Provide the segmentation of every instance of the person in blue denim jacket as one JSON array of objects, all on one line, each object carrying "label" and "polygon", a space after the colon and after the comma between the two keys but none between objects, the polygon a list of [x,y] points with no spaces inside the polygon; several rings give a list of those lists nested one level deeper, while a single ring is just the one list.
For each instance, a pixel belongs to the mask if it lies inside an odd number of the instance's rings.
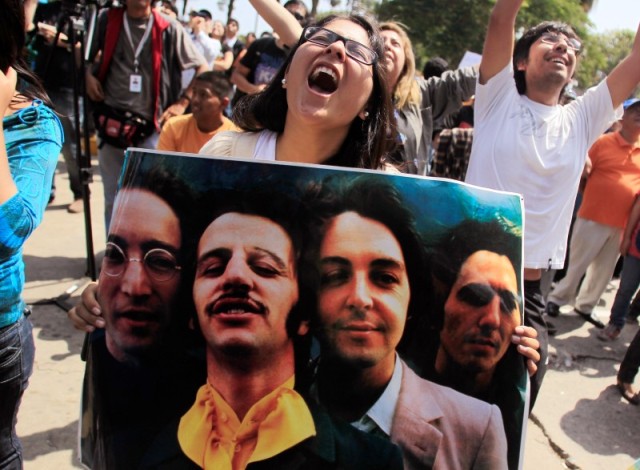
[{"label": "person in blue denim jacket", "polygon": [[21,296],[24,283],[24,263],[22,259],[22,247],[26,239],[40,223],[49,197],[52,177],[63,140],[63,131],[59,120],[46,104],[48,100],[44,91],[26,65],[21,55],[24,44],[24,8],[21,0],[0,0],[0,42],[3,46],[0,52],[0,111],[3,116],[0,135],[0,428],[0,469],[22,469],[22,450],[15,432],[18,406],[31,372],[34,358],[34,347],[31,324],[27,318],[28,310]]}]

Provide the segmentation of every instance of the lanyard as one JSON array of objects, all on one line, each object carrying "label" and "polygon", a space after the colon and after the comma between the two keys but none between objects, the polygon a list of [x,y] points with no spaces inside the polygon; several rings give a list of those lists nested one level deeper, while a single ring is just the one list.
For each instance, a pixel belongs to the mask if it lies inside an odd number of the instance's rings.
[{"label": "lanyard", "polygon": [[153,14],[150,15],[146,29],[141,39],[136,48],[134,46],[131,34],[128,18],[125,13],[124,24],[124,29],[129,43],[134,53],[134,69],[136,74],[138,73],[138,69],[139,63],[138,58],[140,54],[145,43],[150,35],[153,23]]}]

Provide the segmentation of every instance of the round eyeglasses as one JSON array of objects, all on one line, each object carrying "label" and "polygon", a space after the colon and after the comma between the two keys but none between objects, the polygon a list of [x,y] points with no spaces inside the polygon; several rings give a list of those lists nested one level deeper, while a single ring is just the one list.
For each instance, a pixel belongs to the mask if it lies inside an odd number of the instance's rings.
[{"label": "round eyeglasses", "polygon": [[559,44],[560,42],[564,41],[568,49],[572,51],[577,55],[581,49],[581,42],[574,38],[570,38],[563,34],[549,31],[544,33],[540,37],[541,42],[548,44],[555,45]]},{"label": "round eyeglasses", "polygon": [[181,270],[181,266],[179,266],[175,256],[164,248],[156,248],[148,250],[144,255],[142,259],[138,258],[128,258],[120,246],[112,242],[108,242],[102,264],[102,270],[107,276],[117,277],[123,274],[128,263],[135,262],[142,263],[146,271],[151,278],[160,282],[166,282],[173,278],[177,272]]},{"label": "round eyeglasses", "polygon": [[347,56],[365,65],[372,65],[377,59],[377,53],[363,44],[340,35],[330,30],[320,27],[312,27],[308,27],[303,30],[302,36],[304,40],[321,46],[327,47],[338,41],[343,42]]}]

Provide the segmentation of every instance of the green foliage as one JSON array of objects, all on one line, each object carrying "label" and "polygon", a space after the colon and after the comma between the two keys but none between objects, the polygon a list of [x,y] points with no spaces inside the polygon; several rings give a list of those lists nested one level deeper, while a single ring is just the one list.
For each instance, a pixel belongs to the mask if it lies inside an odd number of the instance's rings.
[{"label": "green foliage", "polygon": [[618,30],[616,31],[611,31],[601,34],[591,34],[584,39],[584,52],[581,57],[576,76],[581,88],[587,88],[596,84],[616,66],[629,52],[633,43],[634,36],[634,32],[630,30]]},{"label": "green foliage", "polygon": [[457,64],[466,50],[481,52],[488,18],[493,2],[492,0],[384,0],[378,7],[377,13],[380,20],[395,20],[406,25],[416,53],[418,69],[429,57],[441,56],[452,64]]},{"label": "green foliage", "polygon": [[527,28],[535,25],[543,21],[551,20],[564,22],[570,24],[580,37],[585,37],[591,24],[581,1],[577,0],[527,0],[518,15],[517,20],[517,27]]}]

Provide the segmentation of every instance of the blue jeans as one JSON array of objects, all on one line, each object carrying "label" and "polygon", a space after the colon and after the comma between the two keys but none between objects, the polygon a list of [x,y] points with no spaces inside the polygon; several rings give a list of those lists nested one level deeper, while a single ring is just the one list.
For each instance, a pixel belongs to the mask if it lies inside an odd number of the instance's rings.
[{"label": "blue jeans", "polygon": [[625,324],[625,319],[632,299],[640,283],[640,259],[632,256],[625,256],[622,270],[620,278],[620,282],[611,311],[609,323],[614,325],[618,328],[622,329]]},{"label": "blue jeans", "polygon": [[24,315],[15,323],[0,329],[0,469],[22,469],[22,448],[15,431],[19,405],[33,368],[35,348],[32,333],[32,325]]}]

